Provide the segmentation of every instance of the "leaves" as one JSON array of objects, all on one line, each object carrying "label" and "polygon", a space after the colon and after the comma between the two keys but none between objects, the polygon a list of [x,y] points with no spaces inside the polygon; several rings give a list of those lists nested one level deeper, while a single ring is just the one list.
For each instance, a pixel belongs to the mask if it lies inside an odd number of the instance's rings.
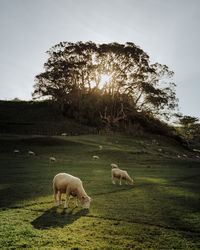
[{"label": "leaves", "polygon": [[[149,57],[141,48],[130,42],[123,44],[116,43],[102,44],[96,44],[90,41],[84,43],[80,41],[75,43],[67,42],[60,42],[47,51],[48,59],[44,65],[45,71],[35,77],[35,81],[33,97],[38,98],[46,96],[52,98],[58,105],[63,113],[67,107],[79,113],[82,109],[82,105],[89,105],[87,101],[82,102],[90,95],[95,95],[96,100],[99,100],[96,108],[98,117],[109,121],[107,125],[116,124],[122,119],[127,119],[134,109],[139,112],[150,112],[156,116],[168,113],[177,107],[177,99],[175,93],[175,84],[169,81],[173,76],[173,72],[169,70],[167,66],[157,63],[149,65]],[[109,75],[108,80],[103,82],[103,75]],[[107,113],[105,118],[105,109]],[[98,96],[94,94],[98,92]]]}]

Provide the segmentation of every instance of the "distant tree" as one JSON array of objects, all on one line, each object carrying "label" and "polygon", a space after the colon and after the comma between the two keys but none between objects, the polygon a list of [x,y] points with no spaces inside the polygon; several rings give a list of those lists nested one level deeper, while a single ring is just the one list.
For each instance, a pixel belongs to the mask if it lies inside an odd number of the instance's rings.
[{"label": "distant tree", "polygon": [[[81,112],[92,106],[86,99],[90,100],[94,99],[90,96],[95,96],[96,103],[95,103],[96,117],[97,121],[99,117],[106,126],[117,126],[121,120],[125,120],[137,112],[150,116],[161,117],[168,117],[171,111],[177,107],[177,100],[175,92],[175,84],[169,80],[173,77],[173,72],[169,70],[166,65],[162,65],[157,63],[150,65],[149,60],[149,56],[141,49],[133,43],[117,44],[119,43],[100,44],[96,44],[92,42],[78,42],[76,43],[62,42],[52,47],[48,52],[49,58],[44,65],[45,71],[35,77],[35,81],[33,97],[38,98],[46,96],[52,98],[58,105],[62,113],[65,113],[67,108],[74,115]],[[107,76],[107,80],[103,81],[103,76]]]},{"label": "distant tree", "polygon": [[183,137],[186,141],[189,146],[190,142],[194,137],[196,135],[199,133],[199,124],[196,123],[200,120],[198,118],[190,116],[184,116],[181,114],[176,114],[178,121],[177,123],[181,125],[181,133]]},{"label": "distant tree", "polygon": [[16,97],[16,99],[15,97],[12,101],[16,102],[20,102],[21,100],[20,99]]}]

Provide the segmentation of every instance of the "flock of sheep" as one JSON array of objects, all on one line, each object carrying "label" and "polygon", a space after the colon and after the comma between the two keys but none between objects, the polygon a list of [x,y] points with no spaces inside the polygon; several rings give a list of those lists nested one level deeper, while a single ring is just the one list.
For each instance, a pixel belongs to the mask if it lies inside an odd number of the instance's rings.
[{"label": "flock of sheep", "polygon": [[[28,153],[29,156],[34,156],[37,154],[34,152],[29,150]],[[52,156],[49,158],[50,163],[51,162],[56,162],[56,158]],[[19,154],[20,152],[20,150],[16,149],[14,150],[14,154]]]},{"label": "flock of sheep", "polygon": [[[75,197],[74,207],[78,207],[78,200],[84,209],[89,209],[90,205],[91,199],[84,190],[82,182],[79,178],[71,175],[67,173],[58,173],[53,179],[53,187],[54,199],[57,207],[58,206],[62,204],[62,200],[61,198],[62,194],[66,193],[66,200],[65,198],[64,208],[68,208],[69,201],[70,197],[71,196]],[[128,184],[133,185],[134,182],[132,178],[128,175],[127,171],[126,171],[119,169],[118,165],[113,163],[111,165],[112,183],[115,184],[115,178],[118,178],[120,181],[119,185],[122,185],[122,180],[125,180],[127,185]],[[55,162],[57,158],[53,157],[49,157],[50,162]],[[33,156],[37,155],[32,151],[28,151],[28,155]],[[98,160],[100,156],[93,156],[93,159]],[[20,151],[16,149],[14,152],[16,154],[20,153]],[[101,151],[103,147],[100,144],[99,148]]]}]

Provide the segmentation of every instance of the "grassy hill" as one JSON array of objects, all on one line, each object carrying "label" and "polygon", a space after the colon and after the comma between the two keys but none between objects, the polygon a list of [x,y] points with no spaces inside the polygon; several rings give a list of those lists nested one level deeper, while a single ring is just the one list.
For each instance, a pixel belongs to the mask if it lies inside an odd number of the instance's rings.
[{"label": "grassy hill", "polygon": [[66,119],[61,116],[57,111],[51,102],[44,102],[10,101],[0,101],[0,133],[19,134],[24,134],[53,135],[59,135],[64,132],[67,132],[69,135],[80,134],[94,133],[95,128],[91,128],[87,126],[81,125],[77,123],[71,119]]},{"label": "grassy hill", "polygon": [[[65,119],[57,113],[53,105],[47,102],[12,102],[0,101],[0,219],[0,249],[20,249],[24,248],[35,249],[188,249],[200,249],[200,153],[189,151],[172,138],[147,132],[138,133],[134,136],[128,136],[117,134],[112,134],[97,135],[97,131],[93,128],[81,125],[70,119]],[[56,208],[53,200],[52,183],[53,177],[60,172],[66,172],[81,178],[84,187],[88,195],[92,197],[91,207],[88,211],[81,208],[73,208],[73,202],[71,201],[67,210],[61,206]],[[111,184],[111,163],[117,163],[121,169],[126,169],[135,182],[133,186]],[[57,160],[54,164],[48,160],[53,155]],[[28,156],[28,150],[34,151],[36,156]],[[101,159],[93,160],[92,155],[98,155]],[[59,135],[64,132],[69,135],[64,137]],[[19,154],[14,154],[15,149],[19,150]],[[99,145],[103,145],[103,149],[99,151]]]},{"label": "grassy hill", "polygon": [[[102,133],[107,133],[106,128],[101,127],[101,129],[96,127],[92,127],[85,125],[77,120],[67,117],[62,116],[58,111],[55,104],[50,101],[39,101],[41,102],[33,101],[0,101],[0,133],[19,134],[26,134],[33,135],[31,134],[44,135],[59,135],[65,131],[68,135],[83,134],[98,134],[100,129]],[[128,122],[127,124],[117,128],[113,128],[113,131],[120,133],[127,134],[135,135],[142,134],[147,131],[151,132],[173,136],[174,131],[164,123],[160,121],[152,118],[147,119],[141,115],[135,117],[132,122]]]},{"label": "grassy hill", "polygon": [[[169,138],[157,135],[144,134],[139,137],[130,137],[119,135],[109,135],[105,136],[95,135],[69,136],[65,137],[57,136],[4,135],[0,136],[0,157],[1,161],[0,168],[0,237],[0,249],[20,249],[24,248],[41,249],[200,249],[200,160],[199,155],[186,150],[175,141]],[[72,199],[69,204],[69,208],[65,209],[61,206],[57,208],[54,205],[52,187],[52,179],[58,172],[66,172],[81,178],[84,187],[89,196],[93,198],[89,211],[78,208],[74,209]],[[123,185],[119,187],[119,181],[115,186],[111,182],[111,163],[117,163],[121,169],[126,169],[136,183],[132,186]],[[48,161],[50,156],[55,156],[57,160],[54,164]],[[29,149],[38,154],[33,157],[27,155]],[[100,160],[93,160],[92,155],[98,155]],[[13,154],[14,149],[20,150],[20,154]],[[100,145],[104,146],[102,150],[98,150]]]}]

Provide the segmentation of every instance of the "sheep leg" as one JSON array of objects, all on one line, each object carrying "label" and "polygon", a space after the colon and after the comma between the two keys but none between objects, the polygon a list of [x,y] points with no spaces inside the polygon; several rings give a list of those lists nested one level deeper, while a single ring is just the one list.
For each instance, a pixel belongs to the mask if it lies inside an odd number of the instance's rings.
[{"label": "sheep leg", "polygon": [[68,208],[69,201],[70,197],[70,193],[66,192],[66,198],[64,206],[64,208]]},{"label": "sheep leg", "polygon": [[114,177],[112,174],[112,184],[115,184]]},{"label": "sheep leg", "polygon": [[58,206],[57,197],[57,193],[58,192],[54,191],[54,198],[56,206]]},{"label": "sheep leg", "polygon": [[57,198],[58,190],[56,189],[54,189],[54,199],[57,207],[59,204],[57,200]]},{"label": "sheep leg", "polygon": [[121,181],[122,179],[121,175],[120,177],[120,185],[122,185]]},{"label": "sheep leg", "polygon": [[62,205],[62,201],[61,197],[62,195],[61,191],[59,191],[59,205]]},{"label": "sheep leg", "polygon": [[74,208],[78,207],[77,197],[75,197],[74,204]]}]

